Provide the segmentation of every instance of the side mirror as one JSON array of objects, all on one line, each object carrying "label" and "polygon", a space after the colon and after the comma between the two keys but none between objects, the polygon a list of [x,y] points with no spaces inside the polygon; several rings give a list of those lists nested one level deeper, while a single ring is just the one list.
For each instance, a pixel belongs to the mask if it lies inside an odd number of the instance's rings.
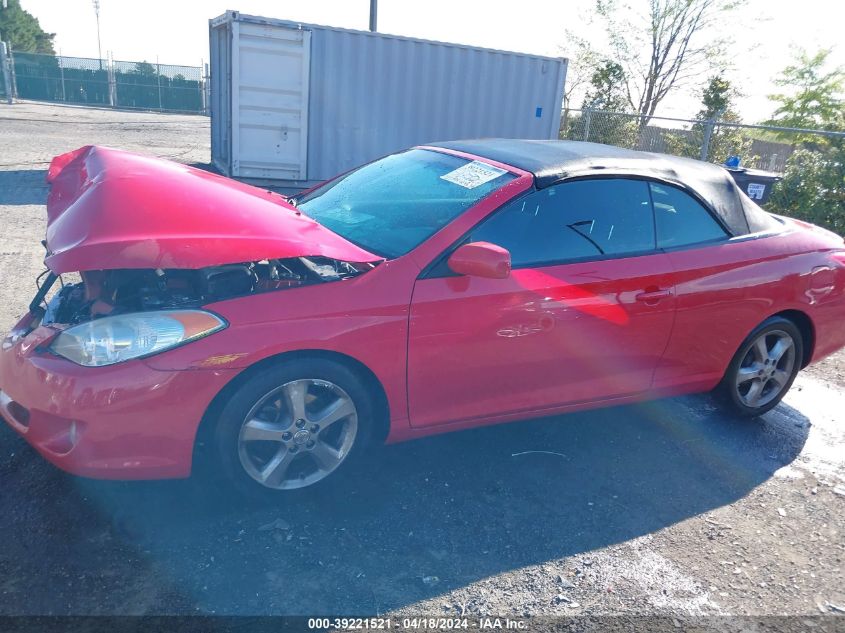
[{"label": "side mirror", "polygon": [[453,272],[463,275],[473,276],[496,279],[503,279],[509,276],[511,269],[511,257],[509,251],[504,248],[488,242],[472,242],[461,246],[452,253],[448,260],[448,266]]}]

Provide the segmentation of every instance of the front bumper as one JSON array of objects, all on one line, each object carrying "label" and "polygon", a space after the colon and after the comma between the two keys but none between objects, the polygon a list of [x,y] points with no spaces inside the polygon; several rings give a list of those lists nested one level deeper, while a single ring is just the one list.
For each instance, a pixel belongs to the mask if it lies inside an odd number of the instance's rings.
[{"label": "front bumper", "polygon": [[0,416],[46,459],[58,467],[73,474],[102,479],[149,479],[186,477],[190,474],[195,437],[201,419],[213,398],[238,371],[233,369],[166,371],[153,369],[141,359],[106,367],[92,368],[82,367],[50,353],[45,347],[56,331],[40,326],[19,340],[7,339],[0,350]]}]

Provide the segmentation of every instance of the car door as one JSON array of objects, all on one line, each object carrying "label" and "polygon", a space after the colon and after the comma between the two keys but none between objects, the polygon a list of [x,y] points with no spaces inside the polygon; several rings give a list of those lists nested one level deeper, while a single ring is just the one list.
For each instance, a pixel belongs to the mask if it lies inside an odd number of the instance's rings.
[{"label": "car door", "polygon": [[673,272],[673,284],[676,290],[676,316],[672,336],[655,375],[655,388],[673,390],[675,386],[685,386],[689,389],[707,389],[721,378],[731,358],[742,340],[759,323],[770,308],[770,296],[779,279],[767,261],[781,257],[779,252],[760,245],[757,240],[731,240],[728,232],[716,215],[688,192],[670,184],[653,182],[650,186],[654,207],[658,246],[667,253]]},{"label": "car door", "polygon": [[657,251],[648,183],[641,180],[606,178],[571,181],[532,192],[509,203],[470,232],[460,243],[487,241],[503,247],[511,252],[513,270],[506,280],[454,275],[446,264],[447,253],[416,280],[410,314],[408,357],[409,416],[412,426],[421,427],[468,419],[537,411],[577,403],[615,398],[648,390],[673,326],[674,302],[666,255]]}]

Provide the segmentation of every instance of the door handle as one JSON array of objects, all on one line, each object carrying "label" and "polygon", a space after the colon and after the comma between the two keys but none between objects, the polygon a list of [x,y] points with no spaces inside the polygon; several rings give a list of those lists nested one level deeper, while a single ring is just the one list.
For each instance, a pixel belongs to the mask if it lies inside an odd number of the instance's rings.
[{"label": "door handle", "polygon": [[649,289],[639,293],[635,296],[635,300],[651,304],[659,302],[660,300],[668,298],[672,296],[672,291],[669,289]]}]

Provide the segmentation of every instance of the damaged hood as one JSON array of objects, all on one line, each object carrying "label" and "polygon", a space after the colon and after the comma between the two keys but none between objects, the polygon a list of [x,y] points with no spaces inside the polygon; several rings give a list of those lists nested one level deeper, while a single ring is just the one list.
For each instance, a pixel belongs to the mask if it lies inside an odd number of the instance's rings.
[{"label": "damaged hood", "polygon": [[123,268],[196,268],[258,260],[308,256],[321,256],[349,262],[373,262],[381,258],[351,243],[299,212],[279,195],[178,163],[96,146],[87,146],[52,159],[46,180],[51,186],[47,205],[46,264],[54,273]]}]

